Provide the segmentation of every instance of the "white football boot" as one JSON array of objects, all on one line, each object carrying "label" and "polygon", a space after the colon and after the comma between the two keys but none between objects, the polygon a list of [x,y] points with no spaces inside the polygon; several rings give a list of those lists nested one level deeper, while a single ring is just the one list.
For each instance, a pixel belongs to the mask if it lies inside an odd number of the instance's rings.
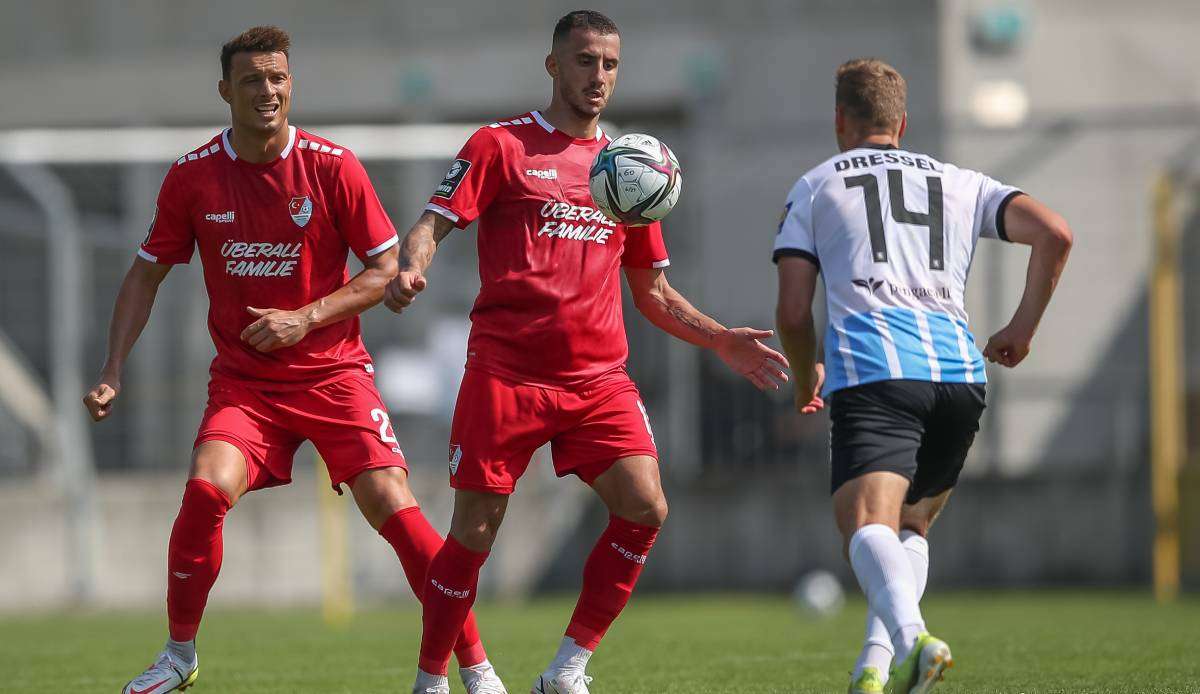
[{"label": "white football boot", "polygon": [[164,694],[168,692],[186,690],[194,684],[198,675],[198,656],[190,663],[180,663],[165,649],[159,655],[156,661],[141,674],[125,685],[121,694]]},{"label": "white football boot", "polygon": [[469,668],[459,668],[463,684],[468,694],[508,694],[507,690],[492,665],[486,659],[483,663]]},{"label": "white football boot", "polygon": [[589,690],[587,685],[592,681],[591,677],[578,672],[562,672],[554,673],[548,672],[538,677],[531,689],[530,694],[590,694]]}]

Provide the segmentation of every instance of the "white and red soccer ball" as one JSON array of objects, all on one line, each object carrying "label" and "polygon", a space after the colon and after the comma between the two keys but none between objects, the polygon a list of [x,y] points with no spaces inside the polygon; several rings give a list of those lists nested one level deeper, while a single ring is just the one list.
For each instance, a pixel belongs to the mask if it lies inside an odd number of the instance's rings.
[{"label": "white and red soccer ball", "polygon": [[597,154],[589,174],[589,187],[595,205],[612,220],[630,226],[644,226],[660,220],[666,216],[678,201],[682,187],[682,176],[678,161],[670,149],[652,136],[634,133],[624,135],[612,141]]}]

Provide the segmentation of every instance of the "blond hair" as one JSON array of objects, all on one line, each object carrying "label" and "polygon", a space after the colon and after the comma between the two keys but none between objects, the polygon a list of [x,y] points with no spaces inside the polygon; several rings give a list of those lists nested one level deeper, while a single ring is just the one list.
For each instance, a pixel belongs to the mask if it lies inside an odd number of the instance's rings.
[{"label": "blond hair", "polygon": [[846,116],[866,126],[874,128],[896,128],[905,115],[907,85],[900,73],[890,65],[878,59],[867,58],[848,61],[839,66],[836,73],[836,104]]}]

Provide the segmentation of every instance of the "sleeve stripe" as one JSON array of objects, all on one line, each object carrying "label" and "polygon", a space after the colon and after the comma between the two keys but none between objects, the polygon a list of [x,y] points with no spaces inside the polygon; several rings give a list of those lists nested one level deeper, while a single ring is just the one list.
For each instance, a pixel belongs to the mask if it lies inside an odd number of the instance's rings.
[{"label": "sleeve stripe", "polygon": [[1016,197],[1027,194],[1020,190],[1014,190],[1007,195],[1001,202],[997,208],[995,224],[998,237],[1002,240],[1008,242],[1010,241],[1005,228],[1004,217],[1004,213],[1007,207],[1012,200]]},{"label": "sleeve stripe", "polygon": [[448,209],[440,205],[433,203],[426,204],[425,210],[436,213],[454,223],[458,223],[460,219],[459,215]]},{"label": "sleeve stripe", "polygon": [[661,269],[670,266],[670,259],[664,259],[660,261],[656,261],[652,263],[652,268],[657,269]]},{"label": "sleeve stripe", "polygon": [[155,263],[159,262],[157,257],[147,252],[143,248],[139,247],[137,251],[137,255],[150,262]]},{"label": "sleeve stripe", "polygon": [[814,254],[805,250],[793,248],[779,248],[774,251],[773,257],[773,261],[777,264],[782,257],[799,257],[809,261],[819,269],[820,265],[818,257]]},{"label": "sleeve stripe", "polygon": [[399,240],[397,235],[393,235],[390,239],[379,245],[369,250],[364,254],[368,257],[372,257],[397,244]]}]

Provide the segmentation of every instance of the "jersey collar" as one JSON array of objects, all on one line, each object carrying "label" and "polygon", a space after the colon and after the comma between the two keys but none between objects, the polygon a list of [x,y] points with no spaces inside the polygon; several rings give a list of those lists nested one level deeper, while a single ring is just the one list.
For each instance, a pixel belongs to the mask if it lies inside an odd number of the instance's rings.
[{"label": "jersey collar", "polygon": [[[549,133],[559,132],[561,134],[574,140],[578,140],[582,142],[586,142],[586,140],[582,140],[578,138],[574,138],[558,130],[553,126],[541,115],[539,111],[535,110],[530,112],[532,118],[544,129]],[[602,129],[597,125],[595,140],[600,142],[604,136]]]},{"label": "jersey collar", "polygon": [[855,148],[856,149],[893,150],[897,150],[897,147],[889,143],[864,143]]},{"label": "jersey collar", "polygon": [[[238,157],[229,140],[229,136],[232,128],[228,128],[223,131],[221,136],[222,142],[222,147],[231,160],[238,161]],[[295,126],[289,125],[289,139],[287,144],[281,153],[277,160],[282,160],[286,159],[292,150],[295,144],[297,132]],[[274,162],[266,162],[269,164]]]}]

